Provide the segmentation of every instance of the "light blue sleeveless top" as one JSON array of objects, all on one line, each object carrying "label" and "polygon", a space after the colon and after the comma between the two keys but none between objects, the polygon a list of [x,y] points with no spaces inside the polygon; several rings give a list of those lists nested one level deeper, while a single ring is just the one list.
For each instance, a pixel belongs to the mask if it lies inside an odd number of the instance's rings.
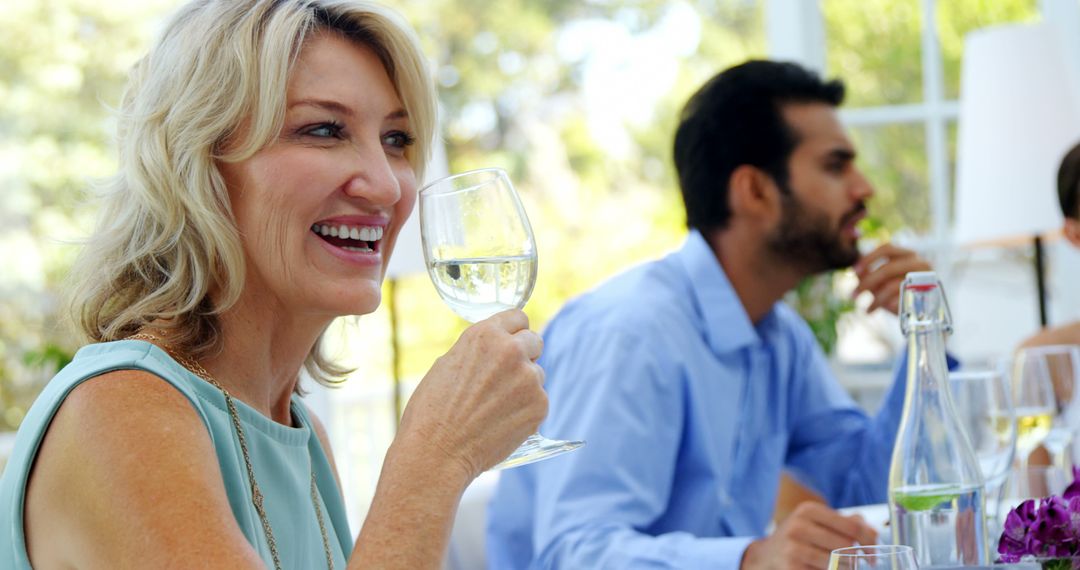
[{"label": "light blue sleeveless top", "polygon": [[[230,505],[239,526],[270,569],[273,561],[254,505],[242,453],[221,391],[188,371],[158,347],[144,341],[127,340],[86,346],[77,352],[73,361],[51,380],[29,411],[19,429],[13,452],[0,479],[0,568],[30,569],[24,541],[23,517],[25,490],[29,471],[47,427],[67,394],[83,381],[116,369],[142,369],[167,381],[188,399],[206,426],[215,447]],[[283,569],[317,569],[326,567],[325,551],[311,497],[310,478],[314,468],[322,513],[337,568],[344,568],[353,547],[344,502],[325,453],[312,426],[306,408],[294,394],[291,408],[301,427],[293,428],[278,424],[242,402],[234,399],[249,449],[255,476],[265,497],[264,505],[271,525]]]}]

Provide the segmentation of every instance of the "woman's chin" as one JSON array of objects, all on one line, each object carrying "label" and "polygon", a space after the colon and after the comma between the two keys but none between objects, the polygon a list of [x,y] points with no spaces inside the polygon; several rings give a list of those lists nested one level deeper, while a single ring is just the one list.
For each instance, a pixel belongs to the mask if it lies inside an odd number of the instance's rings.
[{"label": "woman's chin", "polygon": [[349,304],[348,311],[348,315],[364,315],[372,313],[376,311],[381,303],[381,292],[377,290],[374,294],[365,296],[360,298]]},{"label": "woman's chin", "polygon": [[376,284],[368,280],[352,281],[349,287],[335,288],[321,291],[314,300],[310,298],[307,301],[317,306],[316,312],[329,314],[333,316],[365,315],[375,312],[381,303],[382,297],[381,288]]}]

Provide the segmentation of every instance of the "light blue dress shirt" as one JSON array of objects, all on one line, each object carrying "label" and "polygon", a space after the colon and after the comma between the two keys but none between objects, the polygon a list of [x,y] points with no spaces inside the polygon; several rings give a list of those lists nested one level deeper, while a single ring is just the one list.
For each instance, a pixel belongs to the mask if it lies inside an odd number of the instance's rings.
[{"label": "light blue dress shirt", "polygon": [[869,418],[836,381],[807,324],[787,305],[778,302],[757,325],[751,322],[710,247],[700,234],[692,231],[682,248],[665,258],[632,269],[567,305],[545,330],[544,366],[551,409],[541,431],[549,437],[587,440],[584,448],[554,459],[503,472],[489,512],[487,547],[490,569],[539,568],[581,569],[620,568],[737,568],[747,544],[767,531],[783,467],[837,506],[885,502],[891,452],[905,393],[902,368],[877,417]]}]

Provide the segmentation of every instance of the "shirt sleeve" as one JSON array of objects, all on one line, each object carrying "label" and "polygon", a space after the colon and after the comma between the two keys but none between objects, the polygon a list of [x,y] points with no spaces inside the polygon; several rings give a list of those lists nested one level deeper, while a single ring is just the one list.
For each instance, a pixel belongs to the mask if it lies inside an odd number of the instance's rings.
[{"label": "shirt sleeve", "polygon": [[[804,368],[809,373],[794,387],[798,394],[793,399],[801,404],[792,410],[793,418],[786,464],[796,477],[816,490],[834,507],[882,503],[887,501],[887,486],[892,452],[902,413],[905,396],[907,371],[906,350],[897,358],[893,370],[893,382],[878,412],[871,418],[854,402],[832,373],[821,350],[811,338],[803,348]],[[950,356],[948,360],[950,370],[959,363]]]},{"label": "shirt sleeve", "polygon": [[647,533],[647,529],[666,509],[682,435],[686,401],[676,365],[662,360],[653,344],[628,327],[608,328],[587,334],[585,329],[562,338],[558,334],[548,335],[543,365],[549,377],[550,412],[541,432],[549,437],[585,439],[584,450],[536,464],[536,482],[533,568],[737,568],[751,538],[699,538],[685,532]]}]

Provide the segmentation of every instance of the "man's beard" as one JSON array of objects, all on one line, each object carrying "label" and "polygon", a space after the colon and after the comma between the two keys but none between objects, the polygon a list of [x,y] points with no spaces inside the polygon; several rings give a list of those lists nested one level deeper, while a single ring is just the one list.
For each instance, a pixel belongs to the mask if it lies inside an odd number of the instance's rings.
[{"label": "man's beard", "polygon": [[851,211],[844,215],[837,227],[833,227],[827,214],[806,206],[789,191],[782,193],[783,207],[779,229],[766,239],[768,249],[785,261],[799,267],[808,273],[814,273],[850,267],[859,259],[860,254],[854,239],[850,246],[844,243],[842,229],[849,221],[863,212],[866,208],[861,202]]}]

